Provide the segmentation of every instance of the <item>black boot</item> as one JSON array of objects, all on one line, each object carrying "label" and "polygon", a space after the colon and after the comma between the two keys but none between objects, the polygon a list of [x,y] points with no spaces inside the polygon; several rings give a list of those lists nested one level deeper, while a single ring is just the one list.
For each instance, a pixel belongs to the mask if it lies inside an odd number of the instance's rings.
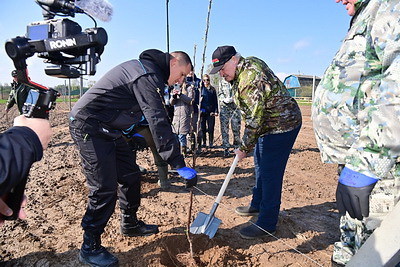
[{"label": "black boot", "polygon": [[196,154],[201,154],[202,146],[202,138],[200,137],[197,138],[197,143],[198,147],[196,151]]},{"label": "black boot", "polygon": [[209,133],[209,148],[214,148],[213,139],[214,141],[214,134],[213,133]]},{"label": "black boot", "polygon": [[125,235],[130,237],[141,236],[146,236],[158,233],[159,232],[158,227],[157,225],[146,224],[142,221],[137,219],[136,214],[136,212],[130,212],[125,210],[121,210],[121,233]]},{"label": "black boot", "polygon": [[195,134],[192,133],[190,137],[191,143],[190,141],[191,145],[191,149],[192,153],[194,153],[196,149],[196,141]]},{"label": "black boot", "polygon": [[100,267],[101,266],[118,266],[118,259],[110,253],[102,245],[101,247],[101,242],[100,235],[91,233],[85,231],[83,238],[83,243],[79,254],[79,258],[80,262],[92,266]]}]

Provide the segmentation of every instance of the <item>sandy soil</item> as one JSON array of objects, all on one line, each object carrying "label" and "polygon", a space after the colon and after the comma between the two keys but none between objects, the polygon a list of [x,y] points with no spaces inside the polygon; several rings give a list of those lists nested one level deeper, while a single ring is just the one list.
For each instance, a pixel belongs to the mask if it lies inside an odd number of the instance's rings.
[{"label": "sandy soil", "polygon": [[[146,222],[159,225],[160,233],[152,236],[131,238],[121,235],[119,231],[119,212],[118,207],[110,220],[102,237],[103,244],[120,259],[120,266],[329,266],[333,243],[337,240],[339,235],[338,222],[339,218],[335,206],[336,166],[321,163],[313,133],[309,106],[302,106],[303,118],[303,125],[290,157],[284,178],[281,211],[278,229],[275,235],[254,241],[241,239],[238,233],[239,229],[255,219],[236,215],[234,209],[240,205],[248,205],[251,199],[251,189],[254,183],[254,172],[253,157],[248,157],[238,164],[231,181],[214,216],[222,220],[215,237],[211,239],[202,234],[198,235],[187,234],[187,227],[200,211],[208,214],[232,162],[234,157],[224,158],[222,149],[218,147],[204,152],[195,162],[200,178],[197,188],[193,189],[193,199],[190,217],[190,189],[185,189],[180,178],[171,173],[172,187],[166,191],[158,188],[156,175],[151,172],[143,176],[142,191],[142,203],[138,216]],[[51,114],[51,121],[54,128],[54,137],[43,159],[32,167],[27,189],[28,203],[27,211],[29,216],[27,220],[7,222],[0,232],[0,266],[81,266],[78,260],[78,254],[82,239],[81,219],[86,207],[86,192],[85,179],[81,171],[79,155],[68,132],[67,122],[68,104],[61,102]],[[156,171],[150,151],[139,152],[139,164],[151,171]],[[9,127],[14,114],[0,115],[0,130],[3,131]],[[218,126],[216,132],[216,145],[222,144]],[[190,166],[193,162],[192,158],[185,159]]]}]

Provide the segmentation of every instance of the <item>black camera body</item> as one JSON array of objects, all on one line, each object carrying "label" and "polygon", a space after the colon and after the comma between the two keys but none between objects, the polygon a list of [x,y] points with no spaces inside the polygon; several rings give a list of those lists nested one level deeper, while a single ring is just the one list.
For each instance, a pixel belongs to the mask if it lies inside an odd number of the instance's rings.
[{"label": "black camera body", "polygon": [[59,94],[55,89],[43,90],[30,89],[29,93],[22,109],[22,113],[27,117],[48,119],[49,111],[55,108],[56,100]]},{"label": "black camera body", "polygon": [[69,19],[64,18],[62,19],[53,19],[44,21],[34,22],[27,26],[27,32],[26,37],[18,36],[6,42],[5,47],[7,54],[14,62],[17,69],[21,69],[26,67],[26,59],[38,52],[38,57],[45,59],[45,62],[53,64],[50,68],[44,70],[47,75],[63,78],[78,78],[82,75],[94,75],[96,72],[96,64],[100,62],[100,57],[108,40],[107,32],[102,28],[89,28],[82,32],[79,24]]},{"label": "black camera body", "polygon": [[[103,52],[108,40],[106,31],[102,28],[88,28],[84,32],[79,24],[66,18],[58,19],[53,18],[60,13],[65,15],[74,17],[75,13],[87,13],[74,5],[75,0],[35,0],[43,9],[44,21],[30,23],[27,27],[27,32],[25,36],[18,36],[9,40],[5,44],[6,54],[12,59],[16,69],[18,82],[26,84],[32,88],[29,93],[23,107],[23,114],[27,117],[49,119],[49,111],[55,107],[56,99],[59,95],[57,91],[31,81],[28,74],[26,59],[37,53],[39,57],[45,59],[45,62],[54,65],[44,70],[47,75],[63,78],[78,78],[83,75],[94,75],[96,72],[96,64],[100,62],[100,56]],[[21,177],[20,182],[12,188],[6,197],[6,203],[13,211],[13,216],[1,216],[2,219],[9,220],[17,220],[28,176],[27,174],[25,177]]]}]

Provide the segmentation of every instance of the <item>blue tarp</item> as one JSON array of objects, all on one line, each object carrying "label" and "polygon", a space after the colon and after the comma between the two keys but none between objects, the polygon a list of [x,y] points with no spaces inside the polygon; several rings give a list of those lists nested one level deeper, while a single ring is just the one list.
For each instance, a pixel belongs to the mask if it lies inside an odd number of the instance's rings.
[{"label": "blue tarp", "polygon": [[300,87],[300,84],[298,78],[295,76],[291,75],[289,76],[284,79],[284,84],[288,89],[291,88],[296,88]]}]

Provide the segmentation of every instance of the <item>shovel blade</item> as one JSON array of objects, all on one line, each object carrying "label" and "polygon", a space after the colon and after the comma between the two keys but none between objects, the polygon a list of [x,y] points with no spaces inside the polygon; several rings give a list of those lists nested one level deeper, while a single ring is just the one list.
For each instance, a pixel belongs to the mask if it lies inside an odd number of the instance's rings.
[{"label": "shovel blade", "polygon": [[210,216],[209,215],[202,212],[200,212],[195,219],[190,227],[190,233],[195,234],[206,234],[210,239],[214,237],[218,228],[221,223],[221,220],[212,215],[211,218],[207,218]]}]

